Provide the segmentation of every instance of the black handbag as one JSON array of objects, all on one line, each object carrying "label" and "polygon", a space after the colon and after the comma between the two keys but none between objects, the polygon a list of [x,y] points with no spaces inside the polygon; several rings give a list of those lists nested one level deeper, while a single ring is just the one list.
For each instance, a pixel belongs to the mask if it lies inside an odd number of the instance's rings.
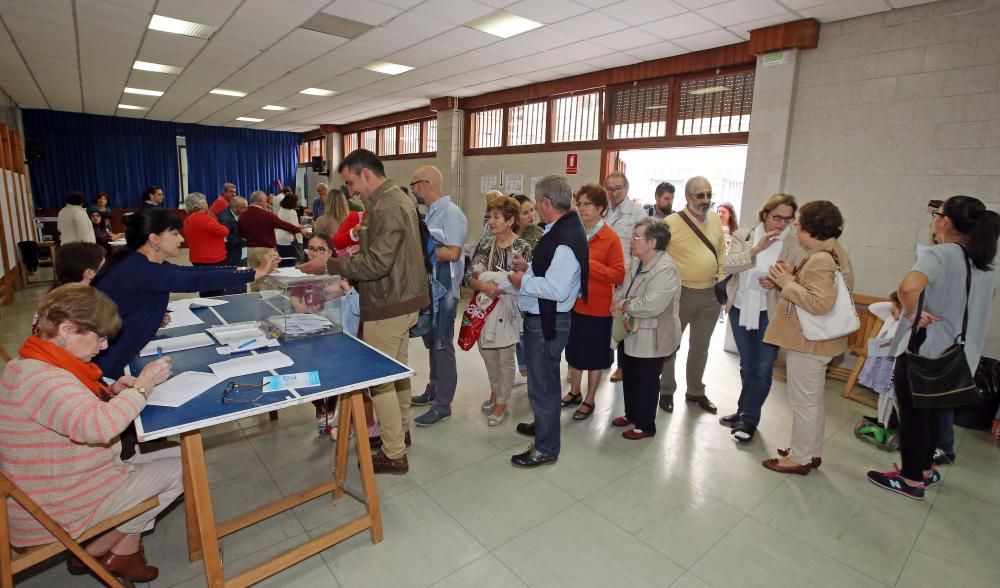
[{"label": "black handbag", "polygon": [[896,361],[902,363],[907,374],[911,391],[913,407],[920,410],[954,407],[980,403],[981,396],[968,363],[965,352],[969,297],[971,289],[971,266],[967,255],[964,255],[967,270],[966,283],[966,300],[961,334],[957,337],[955,343],[935,359],[918,355],[917,332],[926,294],[921,293],[914,319],[908,348]]}]

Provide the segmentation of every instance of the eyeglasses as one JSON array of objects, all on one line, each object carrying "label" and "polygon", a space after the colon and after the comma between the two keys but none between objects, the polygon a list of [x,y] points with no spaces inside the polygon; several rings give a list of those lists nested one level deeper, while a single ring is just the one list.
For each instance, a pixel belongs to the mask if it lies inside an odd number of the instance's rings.
[{"label": "eyeglasses", "polygon": [[637,235],[633,235],[632,240],[635,241],[648,241],[648,239],[645,235],[641,235],[635,234]]},{"label": "eyeglasses", "polygon": [[773,214],[769,216],[773,221],[778,222],[782,222],[789,223],[795,220],[794,214],[793,216],[784,216]]},{"label": "eyeglasses", "polygon": [[306,247],[306,251],[313,253],[326,253],[330,251],[331,250],[325,247],[316,247],[308,246],[310,247]]},{"label": "eyeglasses", "polygon": [[695,198],[701,200],[711,200],[713,194],[711,190],[706,192],[701,192],[690,194]]},{"label": "eyeglasses", "polygon": [[623,186],[606,186],[606,191],[609,192],[619,192],[624,190],[626,188]]},{"label": "eyeglasses", "polygon": [[[254,404],[264,396],[263,384],[243,384],[230,381],[226,386],[223,391],[221,400],[222,404]],[[247,396],[252,396],[254,392],[247,394],[239,394],[240,389],[247,389],[256,390],[256,395],[252,398],[247,398]]]},{"label": "eyeglasses", "polygon": [[422,180],[417,180],[409,183],[409,186],[411,190],[417,185],[422,184],[420,183],[428,182],[428,180],[424,179],[420,179]]},{"label": "eyeglasses", "polygon": [[946,215],[942,212],[938,210],[931,210],[930,213],[932,217],[945,217]]},{"label": "eyeglasses", "polygon": [[595,207],[594,202],[578,200],[576,203],[577,208]]}]

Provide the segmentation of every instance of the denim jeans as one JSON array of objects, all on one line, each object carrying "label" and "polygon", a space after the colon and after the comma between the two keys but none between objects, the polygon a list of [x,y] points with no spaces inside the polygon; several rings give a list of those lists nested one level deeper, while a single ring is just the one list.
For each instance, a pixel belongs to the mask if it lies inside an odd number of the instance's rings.
[{"label": "denim jeans", "polygon": [[739,325],[740,309],[734,307],[728,312],[733,335],[739,353],[742,387],[737,410],[741,420],[756,426],[760,423],[762,407],[769,393],[772,382],[773,367],[780,347],[764,343],[763,338],[768,325],[767,311],[761,312],[758,329],[751,331]]},{"label": "denim jeans", "polygon": [[523,343],[523,333],[521,339],[516,343],[515,350],[516,359],[517,367],[518,371],[525,371],[527,365],[524,354]]},{"label": "denim jeans", "polygon": [[541,317],[537,315],[525,315],[523,339],[528,368],[528,397],[534,413],[535,435],[535,448],[545,456],[558,457],[560,450],[560,424],[562,387],[560,373],[560,361],[569,337],[570,313],[566,312],[556,315],[556,333],[553,340],[544,340]]}]

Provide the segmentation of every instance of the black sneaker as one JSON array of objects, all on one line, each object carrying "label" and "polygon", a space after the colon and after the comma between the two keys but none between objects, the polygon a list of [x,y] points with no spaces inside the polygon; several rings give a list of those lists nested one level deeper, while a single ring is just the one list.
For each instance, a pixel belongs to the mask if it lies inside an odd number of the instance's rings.
[{"label": "black sneaker", "polygon": [[923,481],[924,487],[927,488],[938,485],[942,482],[942,476],[936,468],[932,466],[931,473],[929,476],[924,476]]},{"label": "black sneaker", "polygon": [[425,393],[415,396],[411,397],[411,405],[420,407],[425,406],[432,404],[434,398],[425,392]]},{"label": "black sneaker", "polygon": [[735,427],[740,421],[739,413],[734,413],[729,415],[724,416],[719,419],[719,423],[724,426],[731,428]]},{"label": "black sneaker", "polygon": [[933,463],[936,465],[951,465],[955,463],[956,458],[956,454],[952,453],[947,453],[940,449],[935,449],[933,456]]},{"label": "black sneaker", "polygon": [[748,443],[752,441],[756,431],[756,427],[752,424],[747,422],[739,421],[733,427],[731,434],[736,441],[740,443]]},{"label": "black sneaker", "polygon": [[923,483],[913,486],[904,481],[898,468],[893,471],[887,472],[880,472],[872,470],[867,473],[867,478],[871,483],[890,491],[915,500],[924,501],[925,488]]}]

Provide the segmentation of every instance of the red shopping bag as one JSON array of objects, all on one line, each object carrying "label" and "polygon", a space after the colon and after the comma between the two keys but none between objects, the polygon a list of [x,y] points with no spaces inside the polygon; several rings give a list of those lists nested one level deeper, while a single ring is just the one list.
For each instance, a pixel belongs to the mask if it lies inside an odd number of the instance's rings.
[{"label": "red shopping bag", "polygon": [[479,338],[486,322],[488,316],[492,311],[500,298],[494,298],[488,308],[484,310],[480,306],[476,304],[476,299],[479,293],[475,292],[469,305],[463,314],[458,340],[459,345],[462,350],[468,351],[475,345]]}]

